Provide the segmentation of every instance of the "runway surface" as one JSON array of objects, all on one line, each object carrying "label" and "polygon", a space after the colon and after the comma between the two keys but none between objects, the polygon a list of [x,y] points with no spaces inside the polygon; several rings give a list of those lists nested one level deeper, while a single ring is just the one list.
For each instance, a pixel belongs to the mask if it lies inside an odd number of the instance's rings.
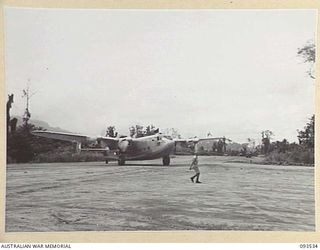
[{"label": "runway surface", "polygon": [[7,165],[6,211],[6,232],[91,231],[189,230],[230,230],[315,231],[314,167],[258,165],[247,163],[237,163],[235,157],[213,157],[199,156],[199,164],[202,184],[193,184],[189,178],[195,173],[187,169],[192,156],[179,156],[171,160],[171,166],[167,167],[161,165],[161,159],[149,161],[129,162],[124,166],[118,166],[115,162],[107,164],[98,162],[82,163],[13,164]]}]

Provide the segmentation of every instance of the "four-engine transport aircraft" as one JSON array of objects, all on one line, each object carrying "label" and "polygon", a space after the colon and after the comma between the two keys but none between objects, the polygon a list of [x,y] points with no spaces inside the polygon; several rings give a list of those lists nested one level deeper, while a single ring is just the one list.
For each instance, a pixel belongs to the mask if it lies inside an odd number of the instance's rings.
[{"label": "four-engine transport aircraft", "polygon": [[[163,165],[167,166],[170,165],[170,155],[174,153],[177,142],[191,142],[195,145],[201,141],[208,140],[227,139],[224,137],[215,138],[211,137],[199,139],[200,138],[184,139],[173,139],[160,133],[153,135],[138,138],[128,137],[122,137],[118,138],[98,136],[100,137],[93,137],[77,134],[46,131],[37,130],[32,132],[34,135],[47,138],[72,142],[77,143],[77,152],[85,151],[102,152],[106,157],[106,163],[111,160],[115,160],[118,161],[118,165],[124,165],[126,160],[150,160],[160,158],[162,158]],[[90,145],[86,148],[82,148],[82,144]]]}]

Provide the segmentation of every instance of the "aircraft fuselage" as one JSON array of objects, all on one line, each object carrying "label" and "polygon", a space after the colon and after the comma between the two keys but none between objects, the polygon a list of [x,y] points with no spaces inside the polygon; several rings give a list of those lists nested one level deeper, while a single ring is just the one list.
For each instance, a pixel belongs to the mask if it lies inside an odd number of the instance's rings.
[{"label": "aircraft fuselage", "polygon": [[119,141],[119,144],[125,144],[126,148],[124,151],[119,153],[116,158],[115,155],[112,151],[107,152],[106,159],[113,160],[122,157],[126,160],[149,160],[161,158],[169,156],[173,151],[175,146],[175,142],[162,136],[158,135],[149,136],[138,138],[133,139],[135,140],[131,140],[127,138],[123,138],[122,141]]}]

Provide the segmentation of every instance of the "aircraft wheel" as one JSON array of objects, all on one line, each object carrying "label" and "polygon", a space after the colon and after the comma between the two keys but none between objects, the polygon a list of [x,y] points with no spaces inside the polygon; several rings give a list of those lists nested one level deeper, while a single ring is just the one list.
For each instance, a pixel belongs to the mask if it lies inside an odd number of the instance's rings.
[{"label": "aircraft wheel", "polygon": [[105,163],[108,164],[108,160],[106,160]]},{"label": "aircraft wheel", "polygon": [[123,157],[119,157],[118,164],[120,166],[125,165],[125,158]]},{"label": "aircraft wheel", "polygon": [[164,157],[163,158],[163,165],[165,166],[169,166],[170,164],[170,156],[166,156]]}]

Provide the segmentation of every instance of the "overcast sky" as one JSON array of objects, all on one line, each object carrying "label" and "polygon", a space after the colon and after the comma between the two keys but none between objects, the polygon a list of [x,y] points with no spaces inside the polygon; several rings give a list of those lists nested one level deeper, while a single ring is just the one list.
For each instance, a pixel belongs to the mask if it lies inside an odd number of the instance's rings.
[{"label": "overcast sky", "polygon": [[26,101],[20,97],[29,80],[32,92],[37,91],[31,100],[30,110],[33,118],[48,122],[52,126],[58,126],[69,131],[94,135],[101,135],[107,125],[115,125],[119,132],[128,134],[128,126],[138,123],[143,125],[154,124],[162,129],[176,127],[184,137],[195,136],[203,137],[210,131],[213,136],[225,136],[239,142],[245,142],[248,137],[259,138],[262,130],[268,129],[274,132],[274,139],[296,140],[297,129],[302,129],[314,111],[314,98],[315,82],[307,74],[308,66],[297,55],[297,49],[316,37],[316,10],[216,10],[82,10],[5,8],[5,62],[7,93],[15,93],[15,102],[11,111],[11,115],[23,115]]}]

